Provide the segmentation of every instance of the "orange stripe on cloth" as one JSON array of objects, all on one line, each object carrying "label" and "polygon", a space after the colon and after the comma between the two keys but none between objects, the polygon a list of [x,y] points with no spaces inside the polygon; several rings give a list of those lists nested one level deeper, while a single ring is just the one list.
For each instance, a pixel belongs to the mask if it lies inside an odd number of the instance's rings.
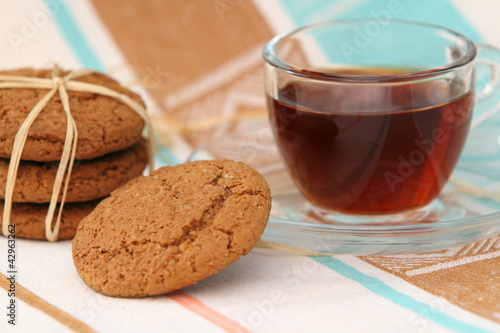
[{"label": "orange stripe on cloth", "polygon": [[[60,309],[56,307],[34,294],[16,281],[16,293],[15,291],[16,298],[23,301],[32,307],[36,308],[73,331],[84,333],[94,333],[96,331],[82,322]],[[10,287],[10,283],[4,274],[0,273],[0,287],[8,291]]]},{"label": "orange stripe on cloth", "polygon": [[218,326],[228,332],[251,333],[252,331],[243,326],[237,322],[231,319],[209,307],[197,299],[181,291],[178,291],[171,294],[165,295],[185,308],[214,324]]}]

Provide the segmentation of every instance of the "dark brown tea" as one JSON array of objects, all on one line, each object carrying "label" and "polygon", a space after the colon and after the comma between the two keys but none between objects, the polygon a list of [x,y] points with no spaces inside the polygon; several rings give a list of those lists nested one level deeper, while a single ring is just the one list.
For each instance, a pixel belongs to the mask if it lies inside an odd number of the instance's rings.
[{"label": "dark brown tea", "polygon": [[[289,83],[278,92],[278,99],[268,98],[271,122],[280,151],[296,184],[311,203],[323,209],[351,214],[391,214],[425,206],[436,197],[448,179],[459,157],[467,135],[473,106],[473,91],[458,96],[457,91],[464,90],[463,86],[453,86],[443,80],[432,80],[418,83],[402,83],[390,85],[364,84],[318,84],[314,81]],[[364,74],[358,70],[352,74]],[[385,71],[386,75],[397,71]]]}]

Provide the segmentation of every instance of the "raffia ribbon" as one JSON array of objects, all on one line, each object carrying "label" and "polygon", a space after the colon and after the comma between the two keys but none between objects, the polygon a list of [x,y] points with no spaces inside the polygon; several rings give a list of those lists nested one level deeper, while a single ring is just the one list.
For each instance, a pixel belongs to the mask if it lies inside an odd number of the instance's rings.
[{"label": "raffia ribbon", "polygon": [[[72,116],[69,104],[68,91],[92,93],[110,97],[124,103],[140,116],[145,122],[147,133],[149,164],[149,170],[154,170],[154,148],[151,123],[144,107],[125,94],[119,93],[104,86],[73,80],[91,74],[95,71],[86,69],[74,71],[61,78],[61,69],[55,66],[52,72],[52,78],[41,78],[17,76],[0,75],[0,88],[50,89],[48,93],[35,105],[21,125],[15,137],[8,172],[5,191],[2,232],[5,236],[9,234],[8,227],[11,222],[12,199],[21,157],[30,127],[55,94],[59,93],[67,120],[66,136],[63,150],[55,180],[47,214],[45,220],[45,234],[48,241],[57,241],[65,199],[76,153],[78,134],[76,123]],[[64,186],[55,224],[52,230],[52,224],[56,211],[58,198],[64,181]]]}]

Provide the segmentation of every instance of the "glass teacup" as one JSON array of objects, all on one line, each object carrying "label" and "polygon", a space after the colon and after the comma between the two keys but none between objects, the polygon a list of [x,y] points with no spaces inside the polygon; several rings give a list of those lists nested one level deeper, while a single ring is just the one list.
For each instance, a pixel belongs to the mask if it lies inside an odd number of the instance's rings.
[{"label": "glass teacup", "polygon": [[475,80],[477,63],[488,64],[495,74],[499,67],[492,61],[500,52],[488,46],[476,46],[467,36],[440,26],[409,21],[393,20],[383,25],[374,20],[347,20],[328,22],[305,27],[273,38],[265,47],[264,56],[266,63],[266,89],[271,124],[278,148],[294,182],[311,205],[313,213],[327,221],[346,223],[372,222],[397,223],[428,214],[430,208],[448,180],[459,158],[467,137],[476,100],[476,85],[482,96],[497,93],[496,76],[491,74],[488,82],[479,87]]}]

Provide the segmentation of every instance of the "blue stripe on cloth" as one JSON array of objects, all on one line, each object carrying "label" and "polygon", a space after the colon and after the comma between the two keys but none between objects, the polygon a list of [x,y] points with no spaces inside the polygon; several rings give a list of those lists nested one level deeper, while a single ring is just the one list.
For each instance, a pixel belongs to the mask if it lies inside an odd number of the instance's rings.
[{"label": "blue stripe on cloth", "polygon": [[103,72],[105,71],[105,67],[97,55],[92,49],[90,45],[74,19],[72,14],[65,4],[59,1],[55,2],[50,0],[44,0],[49,10],[51,10],[54,19],[61,33],[77,58],[83,67],[96,70]]},{"label": "blue stripe on cloth", "polygon": [[158,164],[160,167],[165,166],[170,166],[175,165],[181,163],[181,161],[175,156],[173,154],[170,149],[164,146],[160,146],[162,147],[157,147],[157,160]]},{"label": "blue stripe on cloth", "polygon": [[324,21],[338,19],[365,18],[375,18],[383,11],[390,11],[392,7],[398,9],[394,11],[391,18],[413,20],[436,24],[458,31],[466,35],[476,42],[483,41],[481,37],[449,0],[443,0],[439,1],[431,0],[388,0],[384,1],[354,0],[347,1],[343,0],[315,0],[307,1],[277,0],[297,27]]},{"label": "blue stripe on cloth", "polygon": [[409,296],[398,291],[377,279],[358,270],[337,259],[331,257],[313,256],[311,258],[331,269],[343,276],[360,284],[367,289],[401,306],[411,310],[418,314],[422,317],[435,322],[449,329],[459,332],[469,333],[482,332],[488,332],[482,329],[460,321],[424,303],[418,301]]}]

